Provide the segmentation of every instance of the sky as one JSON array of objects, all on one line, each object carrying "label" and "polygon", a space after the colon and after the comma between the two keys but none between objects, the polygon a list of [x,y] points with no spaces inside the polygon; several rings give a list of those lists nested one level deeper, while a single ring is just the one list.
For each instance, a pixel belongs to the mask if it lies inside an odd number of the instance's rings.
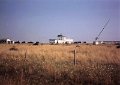
[{"label": "sky", "polygon": [[108,24],[102,33],[99,39],[100,41],[103,40],[120,40],[120,0],[0,0],[0,38],[9,38],[15,41],[19,40],[20,41],[30,41],[49,42],[49,39],[53,39],[57,38],[57,35],[62,33],[64,35],[70,38],[73,38],[75,42],[76,41],[82,41],[93,42],[97,36],[104,26],[106,22],[107,22],[109,18],[110,20]]}]

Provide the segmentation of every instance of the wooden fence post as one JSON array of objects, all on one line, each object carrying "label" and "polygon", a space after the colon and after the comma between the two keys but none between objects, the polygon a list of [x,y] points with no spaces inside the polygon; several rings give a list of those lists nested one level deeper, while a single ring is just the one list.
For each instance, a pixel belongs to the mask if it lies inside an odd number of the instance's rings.
[{"label": "wooden fence post", "polygon": [[25,74],[24,73],[26,69],[26,62],[27,54],[27,50],[26,50],[24,59],[23,60],[23,67],[21,69],[21,74],[20,81],[20,85],[23,85],[24,83],[24,78]]},{"label": "wooden fence post", "polygon": [[76,65],[76,48],[74,51],[74,65]]}]

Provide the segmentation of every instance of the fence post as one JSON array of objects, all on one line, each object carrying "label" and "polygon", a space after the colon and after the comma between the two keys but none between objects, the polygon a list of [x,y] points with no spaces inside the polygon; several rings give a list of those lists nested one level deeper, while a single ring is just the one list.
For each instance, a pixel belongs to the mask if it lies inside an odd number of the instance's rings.
[{"label": "fence post", "polygon": [[76,48],[74,51],[74,65],[76,65]]},{"label": "fence post", "polygon": [[26,50],[24,59],[23,60],[23,66],[21,70],[21,74],[20,81],[20,85],[23,85],[24,81],[23,82],[25,74],[24,73],[26,69],[26,62],[27,54],[27,50]]}]

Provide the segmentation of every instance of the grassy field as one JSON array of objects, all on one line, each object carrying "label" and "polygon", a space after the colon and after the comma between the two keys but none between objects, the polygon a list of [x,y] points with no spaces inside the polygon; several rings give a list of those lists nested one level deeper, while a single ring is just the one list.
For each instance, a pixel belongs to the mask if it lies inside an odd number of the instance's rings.
[{"label": "grassy field", "polygon": [[[120,85],[120,48],[116,48],[116,46],[114,45],[78,45],[80,46],[72,45],[36,45],[38,46],[32,45],[16,45],[0,44],[0,85]],[[76,50],[76,53],[74,54],[74,50]],[[74,60],[74,56],[75,56],[76,60]]]}]

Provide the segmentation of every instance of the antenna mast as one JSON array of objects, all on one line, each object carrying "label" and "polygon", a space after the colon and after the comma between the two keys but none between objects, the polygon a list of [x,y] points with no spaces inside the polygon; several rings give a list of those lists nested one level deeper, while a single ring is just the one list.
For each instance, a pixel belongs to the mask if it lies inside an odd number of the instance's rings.
[{"label": "antenna mast", "polygon": [[110,20],[110,18],[105,24],[104,26],[98,35],[95,39],[96,42],[99,38],[101,34],[108,24]]}]

